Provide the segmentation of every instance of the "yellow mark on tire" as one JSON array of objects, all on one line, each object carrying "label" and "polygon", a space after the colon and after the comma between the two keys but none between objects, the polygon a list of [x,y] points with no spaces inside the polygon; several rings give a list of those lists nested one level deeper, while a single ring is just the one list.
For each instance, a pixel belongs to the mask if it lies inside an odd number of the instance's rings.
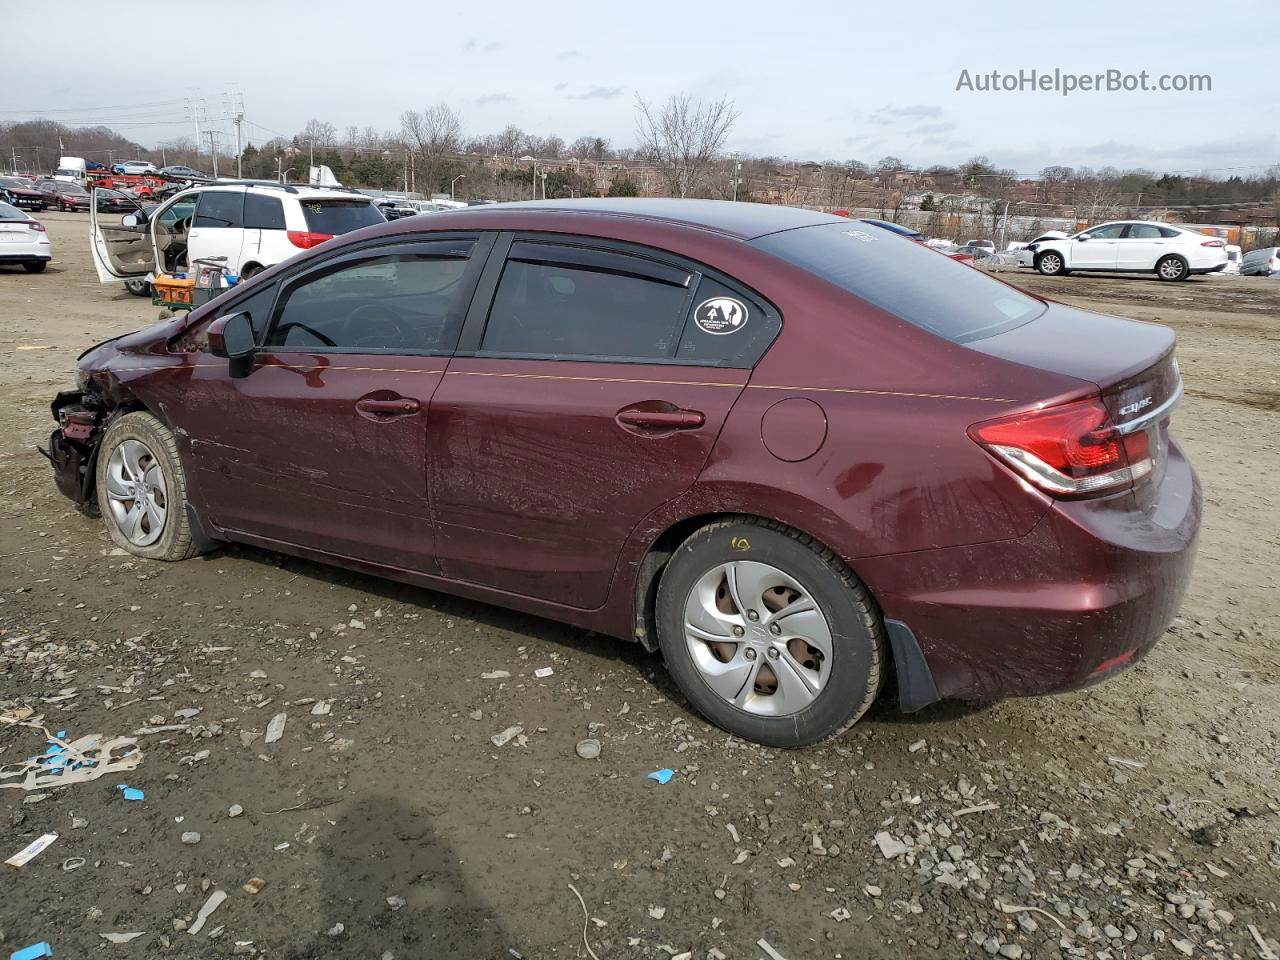
[{"label": "yellow mark on tire", "polygon": [[744,537],[735,537],[731,539],[731,547],[736,550],[741,551],[747,551],[752,548],[748,539]]}]

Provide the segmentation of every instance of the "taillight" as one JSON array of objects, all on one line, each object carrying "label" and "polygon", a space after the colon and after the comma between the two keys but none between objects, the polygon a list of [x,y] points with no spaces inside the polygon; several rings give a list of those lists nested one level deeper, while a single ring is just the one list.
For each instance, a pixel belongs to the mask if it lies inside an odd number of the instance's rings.
[{"label": "taillight", "polygon": [[287,231],[287,237],[292,244],[300,248],[306,249],[314,247],[332,238],[334,235],[322,233],[299,231]]},{"label": "taillight", "polygon": [[1224,241],[1215,239],[1202,242],[1200,246],[1204,247],[1217,248],[1225,247]]},{"label": "taillight", "polygon": [[36,221],[30,221],[26,224],[29,228],[38,232],[46,232],[46,227],[42,224]]},{"label": "taillight", "polygon": [[968,429],[970,437],[1039,488],[1055,495],[1085,495],[1107,492],[1125,487],[1151,472],[1152,461],[1148,435],[1144,430],[1122,436],[1101,401],[1097,397],[975,424]]}]

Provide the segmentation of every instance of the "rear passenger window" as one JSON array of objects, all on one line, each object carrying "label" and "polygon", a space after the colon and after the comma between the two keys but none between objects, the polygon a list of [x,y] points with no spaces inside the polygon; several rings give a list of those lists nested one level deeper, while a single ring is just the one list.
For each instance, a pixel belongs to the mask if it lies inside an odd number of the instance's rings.
[{"label": "rear passenger window", "polygon": [[723,366],[747,368],[754,366],[781,329],[780,317],[772,309],[710,277],[703,276],[693,299],[677,355],[678,360]]},{"label": "rear passenger window", "polygon": [[[665,268],[626,255],[600,252],[595,261],[584,251],[581,262],[555,262],[551,256],[536,262],[538,244],[517,244],[506,264],[494,298],[480,350],[495,354],[661,361],[675,356],[690,301],[687,272]],[[657,278],[669,273],[671,282]]]},{"label": "rear passenger window", "polygon": [[1130,239],[1156,239],[1162,236],[1161,229],[1153,225],[1143,224],[1131,224],[1127,236]]},{"label": "rear passenger window", "polygon": [[471,241],[448,241],[437,244],[439,255],[397,254],[375,257],[341,265],[293,288],[287,294],[263,346],[283,350],[360,353],[448,353],[455,347],[465,305],[462,294]]},{"label": "rear passenger window", "polygon": [[208,191],[200,194],[193,226],[208,228],[238,228],[242,226],[242,214],[245,195],[243,191],[230,192],[226,191]]},{"label": "rear passenger window", "polygon": [[246,193],[244,203],[244,226],[249,229],[285,229],[285,221],[282,202],[279,198]]}]

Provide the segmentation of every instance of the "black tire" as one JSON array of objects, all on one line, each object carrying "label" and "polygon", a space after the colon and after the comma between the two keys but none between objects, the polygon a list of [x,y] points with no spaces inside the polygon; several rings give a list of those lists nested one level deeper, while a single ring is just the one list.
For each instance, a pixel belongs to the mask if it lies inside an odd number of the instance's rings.
[{"label": "black tire", "polygon": [[242,282],[250,279],[260,273],[266,268],[257,264],[250,264],[243,269],[239,276]]},{"label": "black tire", "polygon": [[[98,507],[114,544],[136,556],[154,560],[179,561],[196,555],[199,551],[195,545],[187,514],[187,491],[186,480],[173,432],[151,413],[133,412],[122,416],[113,421],[107,431],[98,454],[95,477]],[[139,545],[131,541],[120,528],[112,511],[108,488],[107,476],[112,454],[126,440],[139,440],[150,452],[163,476],[165,487],[165,519],[159,537],[149,545]]]},{"label": "black tire", "polygon": [[[749,516],[736,516],[709,524],[692,534],[675,552],[663,572],[656,597],[655,614],[659,644],[671,676],[694,708],[710,721],[736,736],[770,746],[791,748],[810,745],[842,733],[865,713],[880,691],[887,666],[885,633],[876,603],[858,579],[831,550],[809,536],[780,523]],[[692,656],[684,627],[686,602],[699,580],[720,564],[748,559],[772,565],[805,588],[819,607],[832,637],[832,661],[826,683],[810,704],[798,712],[773,718],[750,712],[727,701],[708,684]]]},{"label": "black tire", "polygon": [[124,284],[127,291],[134,296],[143,297],[151,297],[151,286],[149,282],[145,280],[132,279],[126,280]]},{"label": "black tire", "polygon": [[1190,274],[1189,266],[1186,260],[1176,255],[1169,255],[1162,258],[1156,263],[1155,272],[1160,281],[1175,282],[1187,279]]},{"label": "black tire", "polygon": [[1062,254],[1052,250],[1041,253],[1036,257],[1034,266],[1042,275],[1051,276],[1065,275],[1066,271]]},{"label": "black tire", "polygon": [[44,271],[47,265],[47,261],[36,261],[23,263],[24,270],[29,273],[39,273]]}]

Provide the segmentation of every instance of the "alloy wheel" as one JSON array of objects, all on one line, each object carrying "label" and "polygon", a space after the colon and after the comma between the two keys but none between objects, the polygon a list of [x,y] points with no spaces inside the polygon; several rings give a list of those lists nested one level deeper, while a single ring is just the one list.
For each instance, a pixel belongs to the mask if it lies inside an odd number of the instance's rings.
[{"label": "alloy wheel", "polygon": [[1059,257],[1053,254],[1047,254],[1041,259],[1042,268],[1042,272],[1051,275],[1059,272],[1061,265],[1061,261]]},{"label": "alloy wheel", "polygon": [[1161,276],[1166,279],[1172,280],[1180,278],[1185,268],[1180,260],[1170,258],[1162,262],[1159,268]]},{"label": "alloy wheel", "polygon": [[111,454],[106,473],[108,499],[114,522],[128,541],[137,546],[148,546],[156,542],[164,531],[168,507],[168,494],[164,475],[152,451],[141,441],[130,438],[122,441]]},{"label": "alloy wheel", "polygon": [[769,564],[753,561],[735,561],[714,567],[697,580],[686,599],[684,633],[691,657],[704,682],[725,701],[750,714],[769,717],[791,716],[809,707],[822,692],[831,674],[833,642],[828,620],[809,591],[793,577]]}]

